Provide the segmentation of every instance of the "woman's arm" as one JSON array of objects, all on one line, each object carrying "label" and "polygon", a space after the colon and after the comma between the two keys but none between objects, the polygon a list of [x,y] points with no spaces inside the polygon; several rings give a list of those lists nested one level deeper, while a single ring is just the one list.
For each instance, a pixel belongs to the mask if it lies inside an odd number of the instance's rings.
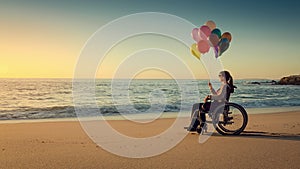
[{"label": "woman's arm", "polygon": [[211,94],[215,94],[213,95],[217,94],[217,93],[210,82],[208,84]]},{"label": "woman's arm", "polygon": [[226,92],[227,88],[226,85],[222,85],[218,91],[218,92],[215,93],[217,94],[212,94],[210,97],[211,100],[226,100],[226,96],[227,90]]}]

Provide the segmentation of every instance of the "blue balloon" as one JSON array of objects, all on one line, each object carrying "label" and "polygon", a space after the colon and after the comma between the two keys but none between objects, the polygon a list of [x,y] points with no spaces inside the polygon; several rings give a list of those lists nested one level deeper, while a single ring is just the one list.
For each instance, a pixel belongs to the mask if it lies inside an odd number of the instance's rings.
[{"label": "blue balloon", "polygon": [[229,43],[229,40],[226,38],[222,38],[219,43]]},{"label": "blue balloon", "polygon": [[215,34],[220,38],[221,38],[221,34],[222,36],[221,31],[221,30],[217,28],[213,30],[212,30],[211,34]]},{"label": "blue balloon", "polygon": [[229,48],[229,44],[230,44],[228,39],[226,38],[222,38],[219,43],[218,45],[219,47],[219,56],[220,56]]}]

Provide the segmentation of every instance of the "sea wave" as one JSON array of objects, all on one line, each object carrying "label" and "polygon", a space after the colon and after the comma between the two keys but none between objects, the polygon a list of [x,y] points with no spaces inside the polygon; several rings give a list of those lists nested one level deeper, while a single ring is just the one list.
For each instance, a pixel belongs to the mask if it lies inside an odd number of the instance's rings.
[{"label": "sea wave", "polygon": [[[20,80],[12,79],[2,79],[0,82],[0,120],[21,119],[38,119],[76,117],[72,94],[72,79],[24,79]],[[134,109],[136,111],[126,111],[126,113],[146,113],[161,112],[165,113],[183,111],[189,112],[191,109],[191,100],[197,100],[200,102],[209,92],[207,85],[207,80],[198,80],[199,98],[193,98],[195,91],[189,91],[185,100],[182,99],[179,88],[174,80],[132,80],[129,87],[129,98],[120,94],[116,88],[117,96],[121,101],[129,99],[130,104],[126,105],[118,105],[112,98],[115,94],[112,93],[110,80],[96,80],[96,89],[95,87],[96,100],[98,107],[89,107],[89,111],[87,112],[87,116],[94,116],[103,115],[107,116],[125,113],[117,107],[121,106],[126,109],[130,110]],[[240,104],[246,108],[290,107],[293,106],[300,106],[300,86],[287,86],[273,85],[261,83],[260,85],[250,84],[243,80],[236,80],[235,83],[238,87],[232,95],[230,101]],[[161,93],[165,98],[165,104],[151,103],[150,97],[162,97]],[[92,105],[90,103],[91,99],[85,97],[84,91],[87,86],[83,86],[82,100],[88,105]],[[184,80],[184,85],[189,86],[195,84],[193,80]],[[126,84],[119,80],[119,85]],[[159,93],[152,92],[159,90]]]}]

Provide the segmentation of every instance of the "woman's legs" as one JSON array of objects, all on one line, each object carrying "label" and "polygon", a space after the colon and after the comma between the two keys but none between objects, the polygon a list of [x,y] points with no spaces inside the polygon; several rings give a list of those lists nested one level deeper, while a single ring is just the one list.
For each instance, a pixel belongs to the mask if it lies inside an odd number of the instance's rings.
[{"label": "woman's legs", "polygon": [[201,122],[205,123],[206,121],[206,113],[209,112],[211,105],[212,102],[204,102],[206,103],[201,103],[200,108],[200,114]]},{"label": "woman's legs", "polygon": [[200,112],[200,118],[202,123],[205,123],[206,121],[206,116],[205,111],[204,113],[201,109]]},{"label": "woman's legs", "polygon": [[187,129],[190,131],[196,131],[196,129],[200,123],[198,119],[198,118],[200,103],[196,103],[195,105],[194,103],[191,114],[191,118],[192,120],[189,128]]},{"label": "woman's legs", "polygon": [[[200,124],[200,128],[201,126],[202,128],[206,120],[206,116],[204,111],[202,109],[202,105],[205,103],[198,103],[194,104],[192,109],[191,116],[192,120],[190,126],[188,130],[191,131],[196,131],[197,128]],[[201,121],[199,121],[199,115]]]}]

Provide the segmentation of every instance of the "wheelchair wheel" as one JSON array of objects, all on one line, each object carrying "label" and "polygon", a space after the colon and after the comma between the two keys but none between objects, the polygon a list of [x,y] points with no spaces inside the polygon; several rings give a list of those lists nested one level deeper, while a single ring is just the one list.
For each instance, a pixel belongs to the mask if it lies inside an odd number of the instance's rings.
[{"label": "wheelchair wheel", "polygon": [[246,128],[248,121],[248,116],[246,110],[241,106],[235,103],[226,103],[225,106],[226,107],[222,106],[218,108],[217,108],[215,112],[217,112],[215,115],[213,124],[218,133],[222,134],[223,135],[239,135]]}]

